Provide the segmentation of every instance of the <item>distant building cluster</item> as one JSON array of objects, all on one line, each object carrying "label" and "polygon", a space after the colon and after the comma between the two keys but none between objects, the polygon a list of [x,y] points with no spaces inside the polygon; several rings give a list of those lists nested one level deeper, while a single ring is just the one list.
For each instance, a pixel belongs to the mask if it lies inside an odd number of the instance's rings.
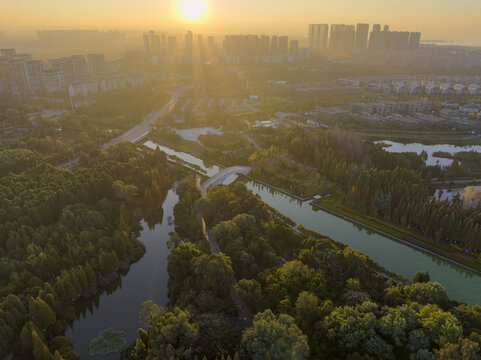
[{"label": "distant building cluster", "polygon": [[352,87],[363,87],[375,90],[379,90],[385,93],[420,95],[424,94],[429,95],[481,95],[481,76],[458,76],[454,75],[446,76],[432,76],[419,77],[399,76],[376,76],[340,79],[336,82]]},{"label": "distant building cluster", "polygon": [[319,54],[328,51],[341,54],[349,54],[356,51],[363,51],[367,49],[376,50],[399,50],[418,49],[421,37],[421,33],[417,32],[409,32],[391,31],[387,25],[382,29],[380,24],[374,24],[370,32],[370,25],[361,23],[356,26],[352,25],[338,24],[310,24],[308,28],[308,46],[313,54]]},{"label": "distant building cluster", "polygon": [[163,79],[163,75],[159,72],[153,73],[149,73],[138,71],[131,71],[124,73],[113,73],[100,77],[96,77],[75,82],[69,85],[68,90],[70,96],[85,96],[102,92],[108,92],[123,88],[129,87],[134,88],[143,86],[155,81],[160,81]]},{"label": "distant building cluster", "polygon": [[68,90],[71,96],[84,95],[91,93],[111,91],[129,85],[134,87],[143,85],[152,80],[152,75],[141,72],[124,73],[120,74],[112,71],[103,54],[78,55],[53,59],[46,61],[34,60],[30,54],[17,54],[15,49],[0,49],[0,92],[8,92],[17,95],[30,95],[44,92],[49,93],[64,92]]},{"label": "distant building cluster", "polygon": [[223,54],[228,62],[245,62],[249,61],[271,63],[280,63],[291,62],[299,57],[304,58],[309,57],[309,53],[304,48],[300,48],[298,39],[289,41],[289,36],[275,36],[270,37],[266,35],[259,36],[257,35],[226,35],[223,45]]},{"label": "distant building cluster", "polygon": [[182,56],[189,59],[204,59],[208,58],[215,62],[234,63],[258,62],[271,63],[276,63],[291,62],[298,58],[307,58],[310,54],[310,50],[306,48],[300,48],[299,40],[289,40],[288,36],[244,35],[226,35],[222,42],[216,42],[215,36],[209,36],[205,39],[203,34],[195,34],[190,30],[184,35],[182,48],[177,45],[177,37],[151,31],[143,34],[143,45],[144,53],[149,56],[156,57],[171,58],[177,56]]},{"label": "distant building cluster", "polygon": [[428,127],[435,127],[447,129],[458,128],[458,129],[467,130],[479,129],[479,120],[481,116],[481,103],[473,103],[461,105],[452,100],[447,100],[441,105],[434,106],[432,102],[423,100],[409,100],[407,101],[381,101],[369,103],[350,103],[346,106],[328,107],[322,107],[306,112],[305,115],[310,116],[306,125],[316,127],[321,126],[325,126],[324,122],[342,124],[352,119],[377,127],[384,126],[408,129],[422,129]]},{"label": "distant building cluster", "polygon": [[37,31],[37,40],[40,45],[45,47],[68,48],[95,48],[114,47],[125,42],[125,33],[120,31],[80,30],[44,30],[40,31]]},{"label": "distant building cluster", "polygon": [[428,101],[418,100],[409,100],[407,101],[402,101],[398,102],[392,101],[383,101],[371,103],[353,103],[349,104],[349,110],[353,113],[360,113],[380,115],[386,115],[394,113],[403,113],[407,114],[424,113],[432,110],[432,103]]}]

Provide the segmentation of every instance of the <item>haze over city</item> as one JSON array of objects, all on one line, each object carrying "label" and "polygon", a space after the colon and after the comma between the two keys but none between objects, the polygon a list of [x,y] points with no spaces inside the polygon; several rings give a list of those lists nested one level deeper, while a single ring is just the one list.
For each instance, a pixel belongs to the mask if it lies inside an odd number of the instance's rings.
[{"label": "haze over city", "polygon": [[481,36],[481,0],[37,0],[0,0],[0,360],[481,360]]},{"label": "haze over city", "polygon": [[[81,2],[56,0],[21,0],[19,1],[4,1],[1,7],[0,22],[5,29],[14,31],[29,30],[67,28],[138,29],[149,27],[156,29],[181,28],[187,26],[196,31],[217,33],[248,32],[268,33],[279,32],[300,36],[305,33],[305,23],[353,23],[357,22],[378,23],[388,23],[393,27],[403,30],[415,28],[423,32],[425,40],[448,40],[467,45],[479,44],[481,3],[476,0],[460,0],[455,2],[448,0],[408,0],[402,1],[360,0],[302,0],[294,2],[286,0],[241,1],[225,0],[209,0],[205,2],[206,11],[198,18],[194,19],[184,16],[179,10],[178,1],[168,0],[104,0],[100,1],[86,0]],[[188,0],[189,7],[199,7],[205,0]]]}]

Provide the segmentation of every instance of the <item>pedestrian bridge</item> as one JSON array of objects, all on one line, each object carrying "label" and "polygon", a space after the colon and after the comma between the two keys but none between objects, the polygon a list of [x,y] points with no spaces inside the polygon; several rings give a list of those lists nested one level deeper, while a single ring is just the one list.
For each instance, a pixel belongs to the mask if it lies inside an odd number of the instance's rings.
[{"label": "pedestrian bridge", "polygon": [[250,172],[251,168],[246,166],[234,166],[222,170],[207,180],[200,186],[200,187],[204,197],[205,193],[210,186],[220,185],[229,177],[235,174],[242,174],[246,175]]}]

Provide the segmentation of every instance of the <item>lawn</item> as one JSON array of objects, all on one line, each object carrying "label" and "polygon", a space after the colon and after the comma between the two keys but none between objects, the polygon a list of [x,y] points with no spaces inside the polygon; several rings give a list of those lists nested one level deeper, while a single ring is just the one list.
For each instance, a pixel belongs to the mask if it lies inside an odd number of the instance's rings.
[{"label": "lawn", "polygon": [[253,169],[251,172],[251,176],[257,178],[296,196],[303,198],[309,198],[313,196],[330,190],[331,186],[319,173],[314,171],[307,167],[296,164],[286,159],[277,159],[277,160],[259,169]]}]

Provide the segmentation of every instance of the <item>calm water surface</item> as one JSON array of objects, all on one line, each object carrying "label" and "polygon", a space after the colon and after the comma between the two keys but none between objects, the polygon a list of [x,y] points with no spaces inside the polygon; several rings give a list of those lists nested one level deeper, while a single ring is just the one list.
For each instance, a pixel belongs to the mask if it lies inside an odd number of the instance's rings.
[{"label": "calm water surface", "polygon": [[446,167],[451,165],[453,161],[452,159],[441,158],[433,156],[433,153],[438,152],[445,152],[454,155],[461,152],[469,152],[473,151],[481,154],[481,146],[476,145],[460,146],[445,144],[427,145],[416,143],[403,144],[390,141],[376,141],[375,143],[385,144],[384,150],[393,153],[405,153],[410,152],[420,154],[424,151],[429,155],[426,161],[426,165],[434,166],[439,165],[442,167]]},{"label": "calm water surface", "polygon": [[[168,219],[173,217],[173,208],[179,199],[173,188],[168,194],[163,206],[164,212],[162,223],[151,229],[142,221],[143,230],[139,239],[146,245],[146,253],[140,261],[132,265],[128,273],[109,289],[86,304],[81,315],[68,330],[66,335],[75,342],[75,350],[81,355],[81,359],[118,359],[118,353],[101,356],[89,357],[89,342],[102,330],[109,327],[125,331],[127,344],[136,338],[136,332],[140,325],[138,321],[142,303],[149,299],[160,305],[166,305],[168,301],[167,292],[167,257],[170,251],[167,246],[168,233],[174,229],[174,225],[169,225]],[[472,304],[481,304],[481,277],[461,268],[355,225],[325,212],[314,209],[309,202],[300,202],[296,199],[255,182],[247,182],[247,187],[260,196],[263,201],[297,223],[328,236],[337,241],[344,243],[365,254],[389,270],[410,278],[417,272],[428,270],[432,280],[440,282],[447,290],[451,298]],[[159,145],[160,150],[203,168],[210,177],[218,172],[220,168],[206,166],[202,160],[190,155]],[[225,184],[235,181],[236,175],[226,179]],[[145,145],[155,149],[156,144],[148,141]]]},{"label": "calm water surface", "polygon": [[174,230],[174,225],[169,225],[168,219],[173,217],[173,208],[178,201],[178,197],[173,188],[168,193],[163,205],[164,212],[162,223],[150,229],[146,222],[142,222],[143,230],[139,239],[146,245],[146,252],[140,261],[132,265],[126,276],[121,278],[119,284],[112,289],[89,301],[87,307],[80,316],[66,332],[66,336],[74,341],[74,348],[80,355],[80,359],[119,359],[119,352],[103,355],[97,355],[92,358],[89,354],[90,341],[97,336],[101,330],[111,327],[116,331],[123,330],[128,344],[137,337],[137,330],[140,326],[139,317],[142,303],[148,300],[160,305],[166,305],[168,301],[168,294],[167,283],[168,279],[167,266],[167,257],[170,252],[166,244],[169,237],[169,232]]},{"label": "calm water surface", "polygon": [[[432,280],[440,282],[447,290],[451,298],[472,304],[481,304],[481,276],[477,275],[458,266],[449,263],[403,244],[397,242],[325,212],[313,208],[309,202],[301,203],[296,199],[255,182],[248,182],[247,187],[260,196],[262,200],[281,213],[307,228],[326,235],[337,241],[344,243],[367,255],[387,269],[400,274],[410,279],[416,272],[428,270]],[[182,158],[185,162],[192,156],[169,149],[170,154]],[[209,168],[205,166],[201,159],[196,158],[195,164],[207,171]],[[155,148],[155,144],[151,142],[150,147]]]}]

